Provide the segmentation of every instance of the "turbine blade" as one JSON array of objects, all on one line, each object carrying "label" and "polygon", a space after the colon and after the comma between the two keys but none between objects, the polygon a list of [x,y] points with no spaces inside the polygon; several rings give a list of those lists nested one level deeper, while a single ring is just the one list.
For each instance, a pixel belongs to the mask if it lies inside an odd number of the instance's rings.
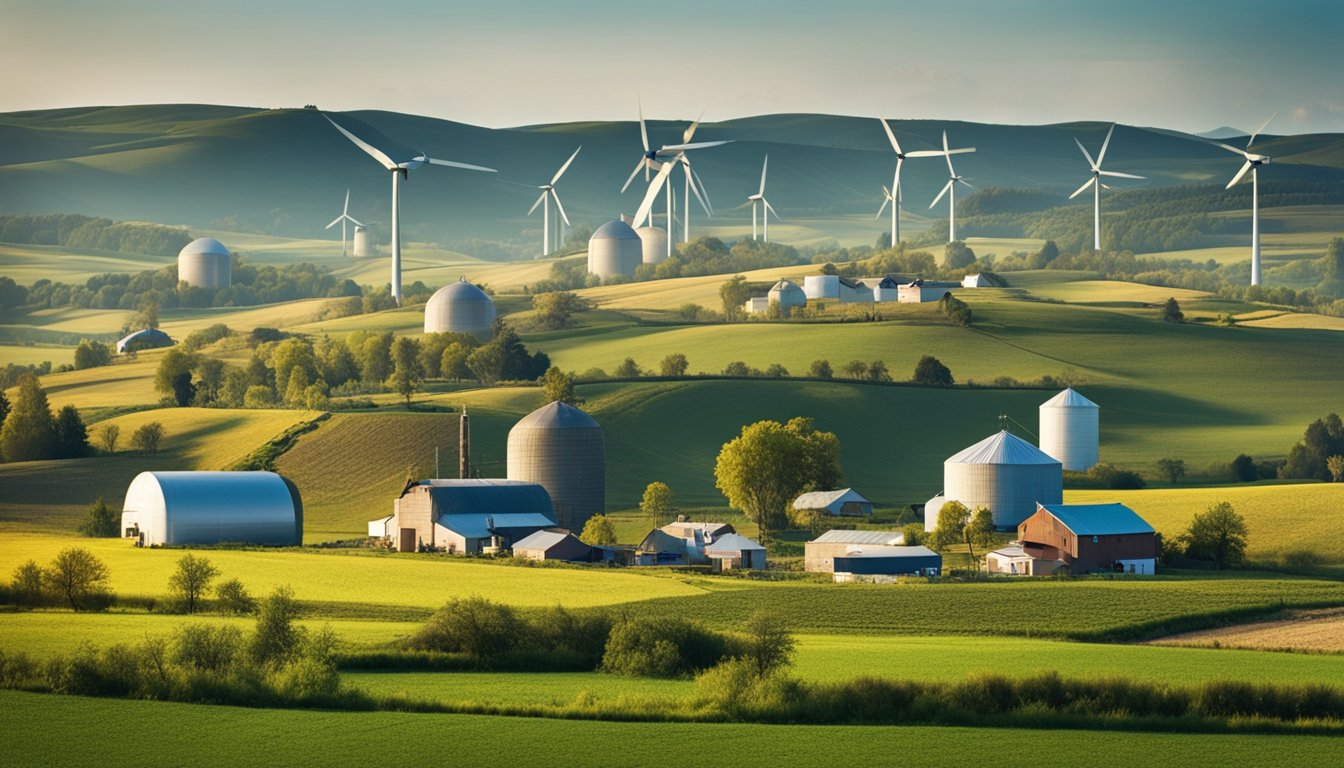
[{"label": "turbine blade", "polygon": [[349,201],[350,195],[350,190],[348,189],[345,197],[345,201],[343,209],[343,215],[348,214]]},{"label": "turbine blade", "polygon": [[918,151],[913,151],[904,153],[906,158],[943,156],[945,152],[938,150],[920,150]]},{"label": "turbine blade", "polygon": [[930,205],[929,208],[933,208],[952,187],[954,182],[950,179]]},{"label": "turbine blade", "polygon": [[1113,123],[1109,129],[1098,156],[1096,165],[1100,167],[1104,161],[1104,157],[1108,148],[1109,142],[1111,139],[1115,124]]},{"label": "turbine blade", "polygon": [[329,121],[334,127],[353,143],[382,164],[386,170],[396,170],[398,166],[391,158],[380,150],[356,136],[338,124],[325,114],[322,116]]},{"label": "turbine blade", "polygon": [[969,188],[974,189],[974,186],[967,181],[961,177],[957,177],[953,180],[960,183]]},{"label": "turbine blade", "polygon": [[712,217],[714,213],[714,209],[707,189],[698,173],[691,168],[688,161],[687,168],[691,170],[694,182],[693,187],[698,186],[700,191],[703,195],[704,203],[707,207],[707,214]]},{"label": "turbine blade", "polygon": [[884,196],[882,204],[877,212],[875,216],[875,220],[881,218],[891,198],[888,193],[888,195]]},{"label": "turbine blade", "polygon": [[621,188],[621,193],[624,193],[639,173],[641,169],[645,169],[647,166],[645,158],[641,158],[638,162],[633,171],[625,183]]},{"label": "turbine blade", "polygon": [[1279,111],[1277,111],[1267,119],[1251,136],[1247,144],[1247,151],[1255,139],[1260,133],[1262,133],[1277,115]]},{"label": "turbine blade", "polygon": [[1085,183],[1073,193],[1069,197],[1069,199],[1073,199],[1091,187],[1097,180],[1095,176],[1093,176]]},{"label": "turbine blade", "polygon": [[1236,154],[1244,157],[1248,153],[1244,150],[1221,142],[1210,142],[1215,145]]},{"label": "turbine blade", "polygon": [[665,152],[670,153],[676,153],[719,146],[732,143],[729,139],[717,141],[701,142],[684,144],[668,145],[661,147],[658,151],[660,154]]},{"label": "turbine blade", "polygon": [[1136,179],[1143,179],[1146,177],[1130,174],[1102,170],[1098,172],[1104,176],[1121,178]]},{"label": "turbine blade", "polygon": [[951,153],[949,149],[946,129],[942,133],[942,138],[943,154],[948,166],[950,176],[956,176],[950,157]]},{"label": "turbine blade", "polygon": [[1088,161],[1090,167],[1094,169],[1098,168],[1098,162],[1094,160],[1090,154],[1077,138],[1075,137],[1075,143]]},{"label": "turbine blade", "polygon": [[362,223],[352,217],[347,215],[344,217],[357,226],[364,226]]},{"label": "turbine blade", "polygon": [[551,180],[550,184],[554,185],[558,181],[575,159],[581,150],[582,146],[580,146],[561,167],[555,174]]},{"label": "turbine blade", "polygon": [[889,141],[897,155],[903,154],[897,139],[894,133],[885,119],[879,117],[879,121],[882,125],[889,140]]},{"label": "turbine blade", "polygon": [[558,211],[565,225],[570,227],[570,222],[560,201],[558,192],[552,191],[552,196]]},{"label": "turbine blade", "polygon": [[712,216],[711,210],[705,199],[702,195],[699,186],[695,180],[695,175],[688,165],[686,167],[688,184],[689,188],[700,203],[707,216]]},{"label": "turbine blade", "polygon": [[954,155],[961,154],[972,153],[976,152],[976,148],[970,147],[972,148],[965,148],[951,149],[944,153],[940,153],[938,154]]},{"label": "turbine blade", "polygon": [[781,218],[769,203],[767,199],[762,198],[762,202],[766,210],[770,214],[774,214],[776,219],[780,220]]},{"label": "turbine blade", "polygon": [[634,217],[635,226],[640,226],[649,215],[654,201],[663,187],[666,180],[675,166],[675,163],[664,163],[649,185],[645,196]]},{"label": "turbine blade", "polygon": [[547,192],[543,191],[541,195],[537,199],[528,211],[527,214],[529,217],[536,209],[546,198]]},{"label": "turbine blade", "polygon": [[335,224],[340,223],[345,216],[339,216],[332,221],[323,229],[328,229],[332,228]]},{"label": "turbine blade", "polygon": [[1248,171],[1252,168],[1253,165],[1248,159],[1238,172],[1226,186],[1225,189],[1229,189],[1240,181]]},{"label": "turbine blade", "polygon": [[642,101],[639,105],[639,121],[642,145],[645,152],[649,152],[649,143],[647,129],[642,113]]},{"label": "turbine blade", "polygon": [[683,134],[683,143],[688,143],[690,142],[702,119],[705,110],[702,111],[695,121],[690,124]]},{"label": "turbine blade", "polygon": [[768,153],[764,158],[758,194],[763,195],[765,189],[767,168],[768,168]]},{"label": "turbine blade", "polygon": [[424,161],[430,164],[435,165],[483,172],[496,173],[496,169],[453,161],[443,160],[434,158],[424,157]]}]

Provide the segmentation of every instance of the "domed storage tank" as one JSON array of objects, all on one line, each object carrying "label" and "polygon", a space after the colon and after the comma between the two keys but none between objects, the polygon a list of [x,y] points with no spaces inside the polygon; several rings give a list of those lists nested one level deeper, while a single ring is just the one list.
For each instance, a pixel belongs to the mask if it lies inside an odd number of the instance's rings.
[{"label": "domed storage tank", "polygon": [[494,301],[478,287],[460,278],[458,282],[452,283],[437,290],[428,301],[425,308],[424,333],[441,333],[446,332],[471,334],[484,342],[493,337],[493,326],[497,313]]},{"label": "domed storage tank", "polygon": [[228,287],[231,283],[231,256],[227,248],[218,241],[212,238],[205,237],[196,239],[183,248],[178,254],[178,271],[179,279],[194,287],[217,289]]},{"label": "domed storage tank", "polygon": [[1039,406],[1040,449],[1060,461],[1064,469],[1070,471],[1086,471],[1098,462],[1099,438],[1099,406],[1069,387]]},{"label": "domed storage tank", "polygon": [[603,431],[592,418],[576,407],[557,401],[537,409],[522,419],[510,430],[507,443],[507,479],[540,483],[550,494],[557,522],[565,528],[579,533],[590,516],[605,512],[605,468]]},{"label": "domed storage tank", "polygon": [[[945,460],[943,496],[948,500],[957,500],[971,510],[984,505],[991,510],[995,529],[1011,530],[1035,512],[1037,503],[1049,504],[1062,502],[1062,468],[1060,462],[1004,429]],[[925,521],[926,529],[931,530],[937,524],[935,515]]]},{"label": "domed storage tank", "polygon": [[668,234],[665,229],[653,226],[644,226],[635,230],[642,243],[642,262],[648,264],[656,264],[666,260],[668,253]]},{"label": "domed storage tank", "polygon": [[641,238],[630,226],[622,221],[611,221],[598,228],[589,240],[588,263],[588,272],[603,278],[619,275],[633,275],[638,266],[643,260],[643,246]]},{"label": "domed storage tank", "polygon": [[768,301],[772,304],[778,303],[785,316],[789,315],[793,308],[805,306],[807,302],[807,298],[802,288],[788,280],[780,280],[768,291]]},{"label": "domed storage tank", "polygon": [[368,228],[364,226],[356,226],[353,239],[353,254],[355,258],[373,258],[376,254],[376,248],[374,243],[372,234]]}]

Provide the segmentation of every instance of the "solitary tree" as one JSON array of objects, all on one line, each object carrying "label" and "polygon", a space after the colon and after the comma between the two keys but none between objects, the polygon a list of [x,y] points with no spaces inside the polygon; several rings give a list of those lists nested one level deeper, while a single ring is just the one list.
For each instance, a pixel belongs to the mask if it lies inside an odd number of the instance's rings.
[{"label": "solitary tree", "polygon": [[684,354],[678,353],[668,355],[660,362],[660,375],[664,377],[677,377],[684,376],[688,369],[688,359]]},{"label": "solitary tree", "polygon": [[[762,421],[743,427],[740,435],[724,445],[717,458],[715,471],[716,485],[732,505],[758,525],[763,543],[768,541],[773,533],[785,524],[789,505],[799,492],[813,484],[830,481],[832,472],[838,473],[838,441],[832,433],[816,431],[808,419],[794,419],[787,426],[771,420]],[[832,464],[832,450],[836,463]]]},{"label": "solitary tree", "polygon": [[197,604],[207,592],[210,582],[221,572],[206,558],[186,554],[178,561],[176,570],[169,579],[169,588],[184,601],[188,613],[194,613]]},{"label": "solitary tree", "polygon": [[1212,561],[1216,568],[1220,569],[1240,563],[1244,558],[1247,545],[1248,529],[1244,519],[1229,502],[1224,501],[1210,506],[1205,512],[1196,514],[1185,536],[1187,543],[1186,556],[1196,559]]},{"label": "solitary tree", "polygon": [[542,378],[543,404],[547,404],[558,401],[572,405],[580,405],[584,400],[578,396],[575,389],[575,383],[573,375],[566,373],[557,367],[551,366]]},{"label": "solitary tree", "polygon": [[108,538],[117,537],[120,532],[120,513],[101,496],[90,507],[84,521],[80,526],[80,531],[84,536]]},{"label": "solitary tree", "polygon": [[86,427],[74,405],[65,405],[60,409],[55,420],[56,432],[56,454],[58,458],[77,458],[87,456],[90,452]]},{"label": "solitary tree", "polygon": [[598,514],[589,518],[580,535],[580,539],[591,546],[610,546],[617,544],[617,537],[615,529],[610,519],[605,515]]},{"label": "solitary tree", "polygon": [[1169,483],[1174,484],[1178,482],[1186,473],[1186,468],[1185,463],[1182,459],[1162,458],[1157,461],[1157,468],[1160,475]]},{"label": "solitary tree", "polygon": [[640,503],[640,510],[650,518],[651,527],[657,528],[661,519],[669,518],[675,513],[674,496],[669,486],[664,483],[656,481],[649,484],[646,488]]},{"label": "solitary tree", "polygon": [[63,597],[76,612],[91,606],[98,595],[104,592],[109,573],[106,565],[88,550],[80,547],[68,547],[60,552],[50,566],[43,573],[43,582],[50,591]]},{"label": "solitary tree", "polygon": [[828,360],[822,359],[813,361],[809,369],[809,376],[814,378],[829,379],[833,378],[833,371],[831,365]]},{"label": "solitary tree", "polygon": [[964,541],[964,529],[970,518],[970,510],[958,501],[947,501],[937,512],[937,524],[932,534],[932,548],[941,551],[952,545]]},{"label": "solitary tree", "polygon": [[130,439],[130,447],[134,450],[146,454],[156,454],[165,435],[164,427],[160,422],[154,421],[142,425],[135,430]]},{"label": "solitary tree", "polygon": [[877,382],[890,382],[891,378],[888,367],[884,361],[880,360],[875,360],[869,365],[867,373],[867,378],[872,381]]},{"label": "solitary tree", "polygon": [[615,376],[618,378],[637,378],[642,375],[642,371],[634,359],[628,356],[615,370]]},{"label": "solitary tree", "polygon": [[782,621],[774,615],[763,610],[754,613],[748,620],[746,626],[747,639],[744,657],[758,677],[763,677],[780,668],[788,665],[791,661],[796,648],[795,641]]},{"label": "solitary tree", "polygon": [[56,425],[49,408],[46,394],[35,376],[28,374],[19,381],[19,391],[12,408],[0,429],[0,452],[5,460],[13,462],[53,458],[56,448]]},{"label": "solitary tree", "polygon": [[925,355],[918,361],[911,380],[917,384],[933,386],[950,386],[955,382],[950,369],[933,356]]},{"label": "solitary tree", "polygon": [[720,286],[720,296],[725,319],[731,322],[742,317],[743,305],[750,296],[750,288],[745,277],[739,274],[731,278]]},{"label": "solitary tree", "polygon": [[1184,315],[1176,298],[1170,296],[1165,303],[1162,312],[1162,320],[1166,322],[1175,323],[1183,323],[1184,319]]},{"label": "solitary tree", "polygon": [[398,337],[392,344],[390,354],[394,365],[390,380],[395,390],[403,397],[405,404],[409,407],[412,395],[419,390],[423,381],[424,373],[420,358],[419,343],[414,339],[406,337]]}]

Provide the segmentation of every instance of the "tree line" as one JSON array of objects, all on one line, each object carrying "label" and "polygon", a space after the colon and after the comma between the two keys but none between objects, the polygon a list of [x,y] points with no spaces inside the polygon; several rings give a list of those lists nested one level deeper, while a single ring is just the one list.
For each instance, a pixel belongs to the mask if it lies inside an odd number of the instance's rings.
[{"label": "tree line", "polygon": [[185,229],[144,222],[119,222],[105,217],[94,217],[78,214],[0,214],[0,242],[60,246],[156,256],[174,256],[191,241],[191,236]]}]

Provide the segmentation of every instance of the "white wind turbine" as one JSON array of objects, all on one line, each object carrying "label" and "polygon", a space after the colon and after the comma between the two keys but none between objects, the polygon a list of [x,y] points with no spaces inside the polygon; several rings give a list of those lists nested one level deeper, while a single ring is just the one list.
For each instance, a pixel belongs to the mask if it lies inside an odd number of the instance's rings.
[{"label": "white wind turbine", "polygon": [[891,243],[894,248],[899,241],[899,219],[901,195],[900,181],[903,164],[907,158],[941,156],[945,153],[937,150],[923,150],[908,152],[903,151],[894,133],[885,119],[878,118],[883,127],[896,156],[897,160],[891,190],[884,187],[885,199],[876,216],[880,217],[888,202],[892,203]]},{"label": "white wind turbine", "polygon": [[1260,285],[1262,274],[1261,253],[1259,231],[1258,182],[1258,167],[1271,163],[1271,157],[1249,152],[1250,148],[1256,138],[1277,115],[1277,111],[1255,132],[1250,137],[1244,150],[1219,142],[1213,142],[1218,146],[1241,156],[1246,160],[1238,172],[1225,187],[1229,189],[1240,181],[1249,169],[1252,179],[1252,264],[1251,285]]},{"label": "white wind turbine", "polygon": [[1143,179],[1144,177],[1135,175],[1103,170],[1102,165],[1115,126],[1114,122],[1108,131],[1099,153],[1095,160],[1075,136],[1075,142],[1087,160],[1091,169],[1092,177],[1071,195],[1070,199],[1075,198],[1090,187],[1094,189],[1094,250],[1101,251],[1100,220],[1100,192],[1102,188],[1111,189],[1101,181],[1101,176],[1134,179]]},{"label": "white wind turbine", "polygon": [[539,205],[543,206],[543,258],[551,253],[551,230],[549,214],[549,201],[553,200],[562,221],[568,226],[569,221],[561,203],[555,185],[570,166],[579,153],[582,147],[580,146],[559,169],[554,175],[548,184],[538,186],[542,193],[528,212],[529,217]]},{"label": "white wind turbine", "polygon": [[347,188],[343,213],[326,226],[325,229],[329,229],[339,222],[342,226],[342,235],[343,257],[348,257],[348,251],[346,246],[347,240],[347,233],[346,222],[352,223],[359,227],[365,226],[359,222],[348,214],[350,192]]},{"label": "white wind turbine", "polygon": [[943,131],[942,139],[943,149],[939,154],[945,157],[949,170],[949,180],[928,208],[933,208],[945,194],[950,194],[949,203],[949,242],[956,241],[955,216],[955,184],[960,183],[968,187],[973,188],[964,178],[956,173],[951,160],[951,155],[976,152],[975,148],[948,149],[947,131]]},{"label": "white wind turbine", "polygon": [[[679,160],[685,180],[685,193],[683,197],[685,208],[682,215],[683,231],[683,242],[689,242],[690,197],[693,192],[708,217],[713,215],[713,209],[708,197],[708,191],[697,173],[693,171],[689,157],[682,151]],[[691,141],[703,117],[703,110],[701,114],[683,133],[682,147],[691,148],[702,148],[730,143],[726,141],[718,142],[706,142],[701,145],[692,145]]]},{"label": "white wind turbine", "polygon": [[493,173],[495,169],[429,157],[422,153],[406,161],[398,163],[380,150],[359,138],[324,114],[325,118],[350,141],[383,165],[385,169],[392,173],[392,213],[391,236],[392,255],[391,278],[391,293],[398,306],[402,300],[401,280],[400,227],[399,219],[400,193],[400,180],[404,177],[408,177],[408,171],[428,165],[437,165]]},{"label": "white wind turbine", "polygon": [[753,240],[757,240],[757,219],[758,205],[760,206],[764,228],[764,242],[768,242],[768,222],[770,214],[774,214],[778,220],[778,215],[765,197],[765,188],[768,163],[768,154],[764,158],[759,188],[757,193],[748,197],[747,201],[751,205],[753,221]]}]

